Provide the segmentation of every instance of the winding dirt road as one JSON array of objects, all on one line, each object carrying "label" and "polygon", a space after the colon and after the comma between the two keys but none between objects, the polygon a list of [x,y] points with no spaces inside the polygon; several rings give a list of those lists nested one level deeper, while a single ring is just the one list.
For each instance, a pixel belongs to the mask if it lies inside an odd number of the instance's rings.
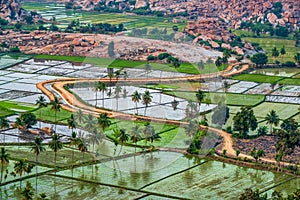
[{"label": "winding dirt road", "polygon": [[[109,117],[113,118],[129,120],[134,121],[138,120],[156,122],[170,124],[180,126],[184,126],[188,125],[188,122],[185,122],[160,118],[149,117],[145,116],[139,116],[117,112],[99,108],[92,107],[82,102],[73,94],[64,88],[64,86],[76,83],[91,82],[95,82],[100,81],[106,83],[110,82],[115,83],[119,81],[125,81],[124,79],[118,78],[120,79],[112,78],[111,80],[108,78],[95,79],[79,78],[61,78],[63,79],[58,79],[41,82],[37,84],[37,88],[41,90],[51,100],[53,100],[55,96],[59,96],[66,103],[62,105],[62,108],[69,111],[74,112],[81,110],[83,113],[90,114],[97,116],[101,113],[107,113]],[[237,63],[236,65],[232,65],[223,71],[209,74],[188,76],[183,77],[159,78],[140,79],[134,78],[130,78],[126,79],[127,83],[138,84],[143,84],[149,82],[154,82],[167,83],[185,81],[196,81],[202,79],[207,79],[221,76],[225,78],[230,77],[234,75],[239,74],[249,69],[249,65],[245,64],[240,67],[236,70],[234,70],[238,65]],[[219,135],[223,137],[223,149],[227,151],[226,155],[231,157],[235,157],[236,153],[233,147],[233,141],[231,135],[221,130],[212,127],[200,126],[201,129],[206,129]],[[250,159],[254,159],[250,156],[242,153],[238,156],[242,157],[246,157]],[[277,161],[265,158],[260,159],[269,162],[274,163]],[[50,91],[47,87],[47,85],[51,85],[54,91]],[[177,148],[176,151],[184,152],[178,149]],[[166,150],[163,147],[162,150]]]}]

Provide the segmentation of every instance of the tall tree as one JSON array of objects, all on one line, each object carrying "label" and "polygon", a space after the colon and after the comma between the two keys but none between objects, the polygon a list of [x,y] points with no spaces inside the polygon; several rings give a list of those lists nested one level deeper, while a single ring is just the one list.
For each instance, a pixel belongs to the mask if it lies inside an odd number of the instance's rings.
[{"label": "tall tree", "polygon": [[130,136],[127,134],[125,129],[120,129],[119,134],[117,139],[118,139],[119,144],[121,144],[121,147],[118,155],[120,155],[120,154],[122,150],[123,145],[127,142],[128,142]]},{"label": "tall tree", "polygon": [[279,52],[275,46],[272,50],[272,57],[276,58],[275,59],[279,56]]},{"label": "tall tree", "polygon": [[5,164],[9,163],[9,155],[6,151],[4,147],[1,147],[0,162],[1,160],[1,170],[0,185],[2,182],[4,167]]},{"label": "tall tree", "polygon": [[115,93],[116,103],[116,111],[118,111],[118,101],[120,97],[120,93],[122,90],[121,86],[119,85],[118,84],[115,88],[115,92],[113,93]]},{"label": "tall tree", "polygon": [[[41,97],[40,95],[36,101],[36,105],[38,105],[39,111],[39,120],[41,120],[41,109],[44,107],[48,107],[46,106],[48,105],[45,98],[43,98],[45,97],[41,95]],[[41,128],[41,121],[39,123],[39,128]]]},{"label": "tall tree", "polygon": [[[76,132],[72,132],[71,137],[68,138],[68,139],[70,143],[68,144],[74,148],[77,144],[77,138],[78,140]],[[74,149],[72,149],[72,165],[74,161]]]},{"label": "tall tree", "polygon": [[256,53],[258,54],[254,54],[251,58],[251,61],[257,65],[259,66],[264,65],[268,62],[268,58],[266,54],[262,53]]},{"label": "tall tree", "polygon": [[76,128],[76,124],[74,115],[72,113],[70,117],[70,118],[67,119],[68,128],[71,129],[71,134],[72,134],[74,129]]},{"label": "tall tree", "polygon": [[50,150],[51,148],[54,152],[54,158],[55,172],[56,170],[56,164],[57,152],[63,148],[63,145],[61,141],[60,140],[61,136],[60,136],[56,133],[55,132],[52,136],[52,140],[48,143]]},{"label": "tall tree", "polygon": [[77,144],[78,150],[82,152],[82,158],[84,161],[84,156],[85,152],[89,151],[88,150],[88,146],[87,142],[85,138],[78,138],[78,142]]},{"label": "tall tree", "polygon": [[132,96],[132,100],[135,104],[136,110],[138,115],[138,108],[137,104],[140,102],[141,98],[141,94],[136,90],[132,95],[131,98]]},{"label": "tall tree", "polygon": [[20,159],[22,160],[20,160],[16,162],[15,161],[14,169],[16,174],[19,174],[20,178],[20,187],[21,189],[22,180],[22,176],[25,171],[26,173],[26,171],[28,167],[28,163],[24,160]]},{"label": "tall tree", "polygon": [[[1,133],[3,129],[9,128],[9,122],[6,118],[1,116],[0,119],[0,125]],[[5,144],[5,134],[3,134],[3,141],[4,139],[3,143]]]},{"label": "tall tree", "polygon": [[102,91],[102,107],[104,107],[104,94],[107,90],[107,87],[105,83],[103,82],[99,82],[98,85],[98,89],[101,93]]},{"label": "tall tree", "polygon": [[135,143],[135,152],[136,154],[136,150],[137,142],[141,140],[140,130],[138,125],[134,126],[131,130],[131,141]]},{"label": "tall tree", "polygon": [[300,64],[300,53],[299,52],[295,54],[294,58],[295,62],[298,62],[296,63]]},{"label": "tall tree", "polygon": [[81,124],[82,124],[84,119],[84,115],[82,111],[83,110],[78,110],[78,112],[76,114],[76,119],[78,122],[77,126],[78,124],[81,128]]},{"label": "tall tree", "polygon": [[143,104],[146,105],[144,113],[145,116],[146,114],[146,110],[148,106],[152,101],[152,97],[153,98],[151,94],[148,90],[146,90],[143,95],[142,97],[143,99]]},{"label": "tall tree", "polygon": [[35,142],[31,144],[31,151],[33,151],[36,157],[36,194],[37,192],[37,183],[38,167],[38,157],[40,153],[46,150],[43,146],[42,143],[42,139],[40,137],[36,137],[34,141]]},{"label": "tall tree", "polygon": [[200,108],[201,104],[205,97],[205,93],[201,90],[199,89],[196,93],[195,95],[199,106],[199,111],[200,113]]},{"label": "tall tree", "polygon": [[103,131],[104,132],[106,128],[107,128],[111,125],[111,121],[110,118],[109,118],[107,113],[101,113],[97,119],[98,120],[98,124],[99,124]]},{"label": "tall tree", "polygon": [[55,99],[50,102],[51,106],[51,110],[54,110],[55,114],[55,134],[56,132],[57,116],[57,112],[60,112],[61,106],[62,103],[61,103],[59,99],[55,96],[54,98]]},{"label": "tall tree", "polygon": [[283,57],[286,53],[286,51],[284,45],[280,50],[280,53]]},{"label": "tall tree", "polygon": [[279,122],[279,117],[276,112],[277,111],[271,110],[271,112],[267,114],[267,117],[266,115],[265,119],[270,126],[270,132],[272,135],[273,131],[272,127],[273,125],[277,126]]},{"label": "tall tree", "polygon": [[104,135],[102,130],[103,129],[99,130],[95,127],[94,128],[91,132],[90,130],[90,134],[88,136],[88,141],[92,143],[93,152],[95,152],[95,144],[100,144],[102,141],[104,137]]}]

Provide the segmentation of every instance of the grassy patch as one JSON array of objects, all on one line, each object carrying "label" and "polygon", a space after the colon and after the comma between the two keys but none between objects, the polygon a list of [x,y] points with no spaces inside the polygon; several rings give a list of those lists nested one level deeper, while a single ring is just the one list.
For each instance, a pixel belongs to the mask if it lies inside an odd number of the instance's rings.
[{"label": "grassy patch", "polygon": [[266,117],[267,114],[270,113],[271,110],[275,110],[277,114],[278,114],[280,119],[286,119],[294,115],[299,112],[298,110],[299,106],[298,105],[294,105],[282,103],[277,103],[265,102],[253,108],[255,115],[255,116],[263,118]]},{"label": "grassy patch", "polygon": [[268,83],[276,83],[282,79],[286,77],[275,76],[271,76],[259,74],[241,74],[236,76],[235,76],[232,78],[236,80],[247,81],[255,82]]},{"label": "grassy patch", "polygon": [[15,114],[15,112],[4,107],[0,106],[0,116],[3,117],[9,116]]},{"label": "grassy patch", "polygon": [[36,109],[37,107],[35,105],[26,103],[21,103],[9,101],[1,101],[0,103],[2,108],[8,110],[10,110],[12,112],[21,112],[32,111]]},{"label": "grassy patch", "polygon": [[[278,38],[261,38],[247,37],[242,38],[252,43],[255,42],[255,43],[259,43],[262,48],[267,51],[268,55],[269,63],[274,63],[276,59],[277,60],[281,62],[292,61],[294,61],[294,58],[293,58],[296,53],[300,51],[300,47],[295,47],[295,41],[293,40]],[[280,56],[275,59],[272,56],[272,49],[275,47],[280,50],[283,47],[285,47],[286,53],[284,56]]]},{"label": "grassy patch", "polygon": [[284,79],[279,81],[278,83],[281,84],[292,85],[296,85],[300,86],[300,79],[296,78],[286,78]]},{"label": "grassy patch", "polygon": [[[51,106],[47,106],[49,107],[41,108],[33,112],[39,119],[41,115],[41,119],[47,121],[51,122],[55,122],[55,111],[53,110],[51,110]],[[61,109],[60,112],[57,112],[56,121],[60,122],[63,121],[64,121],[70,117],[72,113],[63,109]]]},{"label": "grassy patch", "polygon": [[[221,93],[211,92],[209,93],[205,93],[205,98],[203,102],[204,103],[212,103],[216,104],[220,102],[224,102],[226,105],[245,106],[251,106],[256,105],[264,101],[265,97],[264,95],[248,94],[225,93]],[[193,92],[184,92],[180,91],[175,93],[171,92],[167,92],[165,93],[172,95],[174,94],[178,97],[183,98],[189,100],[196,101],[195,93]]]}]

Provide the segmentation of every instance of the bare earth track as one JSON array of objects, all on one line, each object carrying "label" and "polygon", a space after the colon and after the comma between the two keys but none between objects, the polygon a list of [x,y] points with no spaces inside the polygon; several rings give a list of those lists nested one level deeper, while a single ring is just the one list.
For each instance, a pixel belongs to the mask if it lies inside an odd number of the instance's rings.
[{"label": "bare earth track", "polygon": [[[88,82],[93,82],[100,81],[106,83],[110,82],[115,83],[118,81],[122,81],[122,79],[116,79],[114,78],[110,80],[109,78],[94,79],[80,78],[61,78],[63,79],[58,79],[41,82],[37,84],[37,88],[41,90],[44,94],[48,96],[50,100],[53,100],[55,96],[54,92],[47,89],[46,85],[51,85],[53,89],[62,99],[66,103],[62,105],[63,109],[73,112],[80,110],[85,113],[93,114],[93,115],[97,116],[101,113],[107,113],[109,117],[134,121],[138,120],[145,121],[149,121],[162,123],[175,125],[180,126],[185,126],[189,123],[175,120],[170,120],[161,118],[157,118],[145,116],[140,116],[122,113],[94,107],[86,104],[77,99],[77,97],[65,89],[64,86],[70,84]],[[209,74],[188,76],[183,77],[169,78],[150,78],[146,80],[144,79],[131,78],[126,80],[127,83],[138,84],[138,83],[155,82],[166,83],[184,81],[196,81],[202,79],[207,79],[217,77],[222,77],[226,78],[234,75],[239,74],[248,69],[249,69],[249,65],[245,64],[237,70],[232,70],[239,65],[237,63],[236,65],[232,65],[223,71]],[[206,129],[223,137],[223,143],[222,141],[223,148],[221,149],[226,149],[226,154],[230,157],[235,157],[236,152],[233,146],[233,140],[230,134],[221,130],[212,127],[208,127],[200,125],[200,129]],[[261,158],[262,161],[272,163],[276,163],[275,159]],[[182,153],[185,153],[185,150],[181,149],[174,148],[168,149],[170,151],[174,151]],[[251,156],[241,153],[238,157],[244,158],[253,159]],[[158,148],[166,152],[167,148]]]}]

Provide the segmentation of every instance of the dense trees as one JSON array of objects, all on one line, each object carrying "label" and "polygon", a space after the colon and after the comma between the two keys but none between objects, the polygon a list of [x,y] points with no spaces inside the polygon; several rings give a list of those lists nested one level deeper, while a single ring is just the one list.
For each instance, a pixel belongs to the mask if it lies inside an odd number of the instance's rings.
[{"label": "dense trees", "polygon": [[259,66],[264,65],[268,62],[268,58],[266,54],[262,53],[256,53],[258,54],[254,54],[251,58],[251,61],[257,65]]},{"label": "dense trees", "polygon": [[249,129],[253,131],[254,130],[256,129],[258,124],[257,121],[257,120],[252,109],[248,107],[242,107],[240,111],[234,116],[233,121],[234,122],[233,127],[234,125],[233,130],[238,132],[239,133],[234,135],[240,138],[247,138],[248,136]]}]

